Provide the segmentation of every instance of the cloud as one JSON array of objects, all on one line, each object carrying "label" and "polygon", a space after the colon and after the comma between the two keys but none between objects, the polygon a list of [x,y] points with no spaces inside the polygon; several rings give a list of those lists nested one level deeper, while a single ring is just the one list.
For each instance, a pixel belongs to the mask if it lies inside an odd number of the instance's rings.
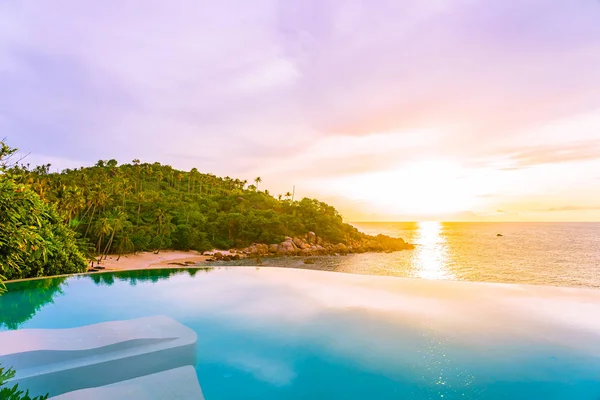
[{"label": "cloud", "polygon": [[[414,158],[454,157],[466,165],[511,170],[532,166],[593,159],[598,147],[591,117],[587,127],[558,125],[533,137],[540,126],[598,113],[600,101],[600,6],[592,1],[531,0],[519,3],[452,0],[423,2],[419,0],[348,0],[343,5],[335,0],[311,0],[296,2],[277,0],[202,2],[184,0],[171,5],[157,0],[123,2],[111,0],[98,4],[74,0],[38,1],[0,2],[0,128],[11,144],[33,154],[40,163],[55,158],[63,168],[110,158],[126,161],[136,158],[244,178],[261,175],[273,191],[316,176],[328,179],[360,172],[398,168]],[[572,143],[574,134],[582,143]]]},{"label": "cloud", "polygon": [[532,146],[524,146],[517,148],[507,148],[498,150],[496,154],[507,159],[511,166],[502,168],[506,170],[511,170],[540,165],[587,161],[600,159],[600,140],[589,140],[572,143],[568,143],[557,145],[530,147]]},{"label": "cloud", "polygon": [[554,212],[575,211],[589,211],[600,210],[600,205],[585,206],[567,205],[566,206],[554,207],[543,210],[543,211]]}]

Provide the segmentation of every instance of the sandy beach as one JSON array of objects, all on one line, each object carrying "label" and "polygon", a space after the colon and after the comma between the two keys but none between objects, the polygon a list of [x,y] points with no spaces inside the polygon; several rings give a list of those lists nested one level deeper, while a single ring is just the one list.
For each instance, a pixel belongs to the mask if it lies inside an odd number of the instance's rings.
[{"label": "sandy beach", "polygon": [[158,255],[151,252],[145,252],[132,255],[124,255],[117,261],[118,256],[114,255],[110,255],[99,264],[107,270],[129,270],[155,268],[179,268],[183,265],[174,265],[173,263],[193,265],[204,262],[209,258],[196,251],[161,251]]}]

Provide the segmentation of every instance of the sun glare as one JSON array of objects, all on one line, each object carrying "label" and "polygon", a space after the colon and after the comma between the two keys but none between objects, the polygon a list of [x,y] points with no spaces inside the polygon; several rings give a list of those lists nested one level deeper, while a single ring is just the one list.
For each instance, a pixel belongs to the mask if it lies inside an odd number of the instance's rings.
[{"label": "sun glare", "polygon": [[338,182],[335,189],[352,199],[373,204],[379,212],[390,214],[435,215],[450,213],[468,210],[475,205],[477,185],[472,179],[467,179],[467,171],[455,163],[443,160],[428,160],[409,164],[394,170],[363,174],[346,178]]}]

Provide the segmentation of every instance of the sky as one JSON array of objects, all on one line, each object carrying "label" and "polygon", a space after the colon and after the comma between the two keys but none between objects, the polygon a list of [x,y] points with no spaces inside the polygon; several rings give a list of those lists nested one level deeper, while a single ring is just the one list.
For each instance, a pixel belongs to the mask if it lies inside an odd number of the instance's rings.
[{"label": "sky", "polygon": [[98,159],[157,161],[181,168],[250,180],[262,176],[261,188],[277,194],[295,189],[297,197],[316,197],[337,207],[348,221],[389,220],[600,220],[600,0],[530,0],[510,1],[472,0],[230,0],[208,1],[108,0],[100,2],[81,0],[22,0],[0,2],[0,134],[32,164],[51,163],[54,170],[94,164]]}]

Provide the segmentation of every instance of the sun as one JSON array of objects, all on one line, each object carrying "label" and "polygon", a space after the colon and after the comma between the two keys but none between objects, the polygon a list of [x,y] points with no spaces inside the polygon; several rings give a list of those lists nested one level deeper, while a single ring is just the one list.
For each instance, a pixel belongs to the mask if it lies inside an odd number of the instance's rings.
[{"label": "sun", "polygon": [[390,215],[405,214],[418,216],[446,214],[468,210],[475,205],[477,185],[469,177],[467,171],[457,164],[450,161],[439,159],[429,159],[403,165],[395,169],[355,175],[339,180],[334,186],[339,193],[353,200],[370,203],[376,213],[385,213]]}]

